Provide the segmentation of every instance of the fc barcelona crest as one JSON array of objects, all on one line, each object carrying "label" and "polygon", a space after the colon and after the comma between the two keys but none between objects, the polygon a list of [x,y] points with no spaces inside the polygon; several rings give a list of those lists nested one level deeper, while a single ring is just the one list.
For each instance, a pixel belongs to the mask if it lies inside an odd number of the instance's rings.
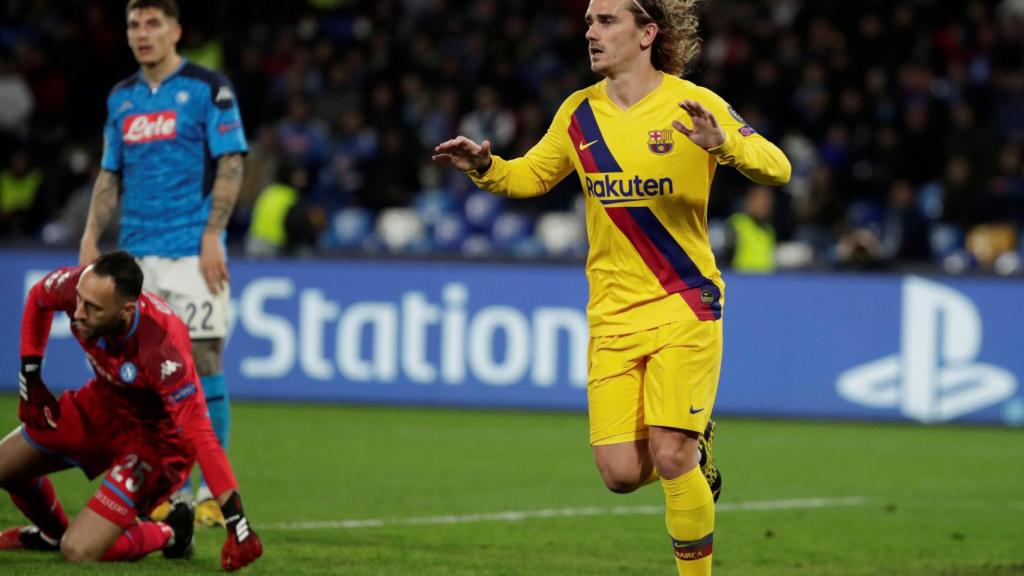
[{"label": "fc barcelona crest", "polygon": [[662,129],[660,130],[650,130],[649,133],[648,147],[651,152],[658,155],[664,155],[672,151],[674,146],[673,139],[673,129]]}]

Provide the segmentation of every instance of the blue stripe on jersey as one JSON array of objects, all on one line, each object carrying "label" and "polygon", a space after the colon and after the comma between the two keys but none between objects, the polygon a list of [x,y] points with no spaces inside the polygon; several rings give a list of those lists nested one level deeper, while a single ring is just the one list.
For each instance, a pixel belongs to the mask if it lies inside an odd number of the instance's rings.
[{"label": "blue stripe on jersey", "polygon": [[577,120],[587,143],[592,143],[587,150],[591,153],[601,173],[607,173],[622,172],[621,168],[613,156],[601,132],[588,99],[584,99],[573,113]]},{"label": "blue stripe on jersey", "polygon": [[102,485],[107,488],[115,495],[123,501],[127,506],[131,508],[135,508],[135,503],[121,490],[108,479],[103,479]]},{"label": "blue stripe on jersey", "polygon": [[627,209],[642,230],[649,238],[653,244],[666,259],[686,285],[691,288],[705,288],[711,291],[713,299],[709,306],[715,313],[717,319],[721,312],[721,292],[717,285],[703,275],[697,266],[671,234],[658,219],[650,208],[644,207],[631,207]]}]

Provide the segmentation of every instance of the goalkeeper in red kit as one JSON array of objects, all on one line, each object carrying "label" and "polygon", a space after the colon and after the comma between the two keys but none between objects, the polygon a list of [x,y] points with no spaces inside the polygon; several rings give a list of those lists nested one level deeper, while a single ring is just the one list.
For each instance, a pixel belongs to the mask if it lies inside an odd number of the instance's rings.
[{"label": "goalkeeper in red kit", "polygon": [[[125,251],[106,254],[88,266],[57,269],[30,289],[22,319],[19,419],[24,423],[0,441],[0,485],[34,526],[7,529],[0,534],[0,549],[59,550],[68,561],[133,561],[160,549],[167,558],[190,557],[193,547],[194,510],[188,501],[174,502],[169,516],[162,522],[140,520],[184,483],[194,463],[198,462],[226,518],[228,535],[221,554],[221,566],[230,572],[252,563],[262,554],[262,544],[245,516],[234,473],[213,432],[191,354],[188,329],[160,298],[141,290],[144,275],[133,257]],[[81,388],[54,397],[43,382],[41,368],[52,319],[56,311],[68,314],[73,332],[96,375]],[[47,474],[73,467],[81,468],[90,479],[105,475],[93,497],[69,524]]]}]

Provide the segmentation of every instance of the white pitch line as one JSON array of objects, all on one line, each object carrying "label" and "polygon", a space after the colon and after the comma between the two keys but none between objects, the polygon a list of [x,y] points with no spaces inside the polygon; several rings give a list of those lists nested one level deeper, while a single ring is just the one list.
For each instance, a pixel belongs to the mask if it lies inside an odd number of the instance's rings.
[{"label": "white pitch line", "polygon": [[[550,509],[423,517],[292,522],[263,525],[261,529],[284,530],[345,529],[374,528],[396,526],[444,525],[491,522],[516,522],[532,519],[606,516],[659,515],[664,513],[664,506],[630,506],[626,507],[593,507]],[[716,512],[786,510],[863,506],[868,499],[858,496],[852,497],[795,499],[741,502],[716,504]]]}]

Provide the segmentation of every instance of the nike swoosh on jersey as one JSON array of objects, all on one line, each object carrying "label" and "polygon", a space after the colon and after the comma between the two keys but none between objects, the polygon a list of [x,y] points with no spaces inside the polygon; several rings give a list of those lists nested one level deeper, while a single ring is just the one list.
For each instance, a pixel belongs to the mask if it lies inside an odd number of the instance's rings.
[{"label": "nike swoosh on jersey", "polygon": [[599,139],[590,142],[582,143],[579,146],[579,151],[583,151],[589,148],[600,141]]},{"label": "nike swoosh on jersey", "polygon": [[697,414],[703,411],[704,409],[705,408],[693,409],[695,408],[691,405],[689,409],[690,413],[693,414]]}]

